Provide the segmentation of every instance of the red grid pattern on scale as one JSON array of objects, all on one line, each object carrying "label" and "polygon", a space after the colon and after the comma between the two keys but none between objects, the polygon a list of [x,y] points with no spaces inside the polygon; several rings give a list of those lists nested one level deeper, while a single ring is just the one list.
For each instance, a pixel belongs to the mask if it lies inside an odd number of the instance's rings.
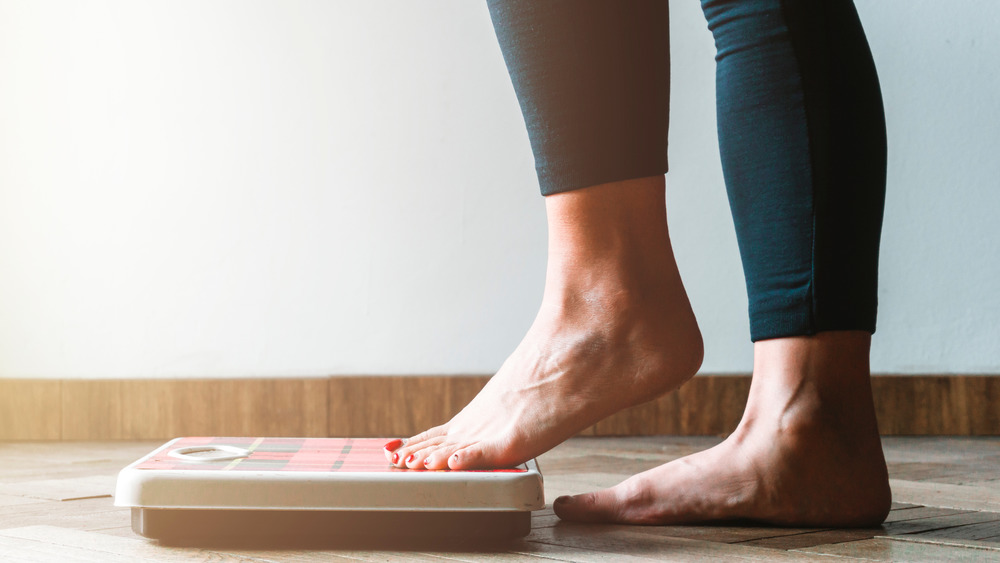
[{"label": "red grid pattern on scale", "polygon": [[[353,472],[364,472],[368,473],[422,471],[396,468],[388,463],[383,452],[384,439],[318,438],[199,437],[185,437],[159,449],[148,459],[135,468],[140,469],[161,470],[276,471]],[[251,452],[248,457],[233,460],[213,461],[190,461],[170,456],[170,452],[179,448],[197,446],[211,447],[215,445],[224,445],[247,449]],[[488,470],[492,472],[526,472],[524,468]]]}]

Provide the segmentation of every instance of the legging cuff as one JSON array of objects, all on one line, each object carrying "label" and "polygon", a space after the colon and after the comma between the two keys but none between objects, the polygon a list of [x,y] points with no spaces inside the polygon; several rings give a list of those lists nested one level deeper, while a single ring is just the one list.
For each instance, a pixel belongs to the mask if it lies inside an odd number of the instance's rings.
[{"label": "legging cuff", "polygon": [[751,341],[756,342],[762,340],[800,336],[809,336],[828,331],[863,331],[874,334],[876,327],[876,304],[858,304],[835,311],[818,311],[812,303],[783,299],[775,299],[750,306],[750,323]]},{"label": "legging cuff", "polygon": [[669,24],[667,3],[662,0],[632,0],[628,2],[563,0],[490,0],[488,5],[502,51],[526,124],[543,196],[611,182],[659,175],[667,172],[667,143],[669,112]]}]

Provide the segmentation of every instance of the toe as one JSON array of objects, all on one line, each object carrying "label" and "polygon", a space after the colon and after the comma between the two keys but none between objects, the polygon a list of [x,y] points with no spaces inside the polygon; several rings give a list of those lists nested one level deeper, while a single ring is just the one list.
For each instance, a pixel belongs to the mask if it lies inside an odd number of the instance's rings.
[{"label": "toe", "polygon": [[468,446],[469,442],[444,442],[427,453],[424,457],[424,467],[428,469],[441,470],[450,468],[449,465],[451,457],[458,451]]},{"label": "toe", "polygon": [[417,451],[409,454],[402,462],[405,467],[411,469],[416,469],[418,468],[423,469],[423,460],[424,456],[420,455],[422,451]]},{"label": "toe", "polygon": [[582,522],[619,522],[619,512],[620,504],[618,496],[613,489],[604,489],[604,490],[576,495],[558,497],[553,504],[554,511],[562,520]]},{"label": "toe", "polygon": [[572,521],[641,524],[650,524],[663,523],[655,509],[658,503],[656,492],[650,481],[645,478],[646,474],[639,474],[623,481],[614,487],[584,494],[558,497],[553,504],[554,511],[560,518]]},{"label": "toe", "polygon": [[390,463],[400,468],[405,467],[415,468],[418,465],[411,465],[413,461],[419,457],[420,461],[419,468],[423,468],[422,460],[439,445],[444,442],[445,437],[440,436],[438,437],[432,437],[415,444],[408,441],[405,446],[403,446],[394,451],[390,459]]},{"label": "toe", "polygon": [[388,462],[392,464],[392,457],[394,452],[402,446],[404,445],[404,441],[401,439],[394,439],[384,444],[383,448],[383,452]]},{"label": "toe", "polygon": [[448,457],[447,462],[448,467],[453,470],[474,469],[487,469],[509,467],[517,464],[502,459],[500,449],[491,443],[487,442],[478,442],[458,449]]},{"label": "toe", "polygon": [[407,455],[405,459],[402,458],[400,462],[410,469],[426,469],[425,462],[428,456],[434,453],[439,448],[434,445],[429,445],[429,446],[413,451]]},{"label": "toe", "polygon": [[424,457],[423,465],[426,469],[437,470],[448,469],[447,462],[450,452],[443,452],[443,448],[438,448]]}]

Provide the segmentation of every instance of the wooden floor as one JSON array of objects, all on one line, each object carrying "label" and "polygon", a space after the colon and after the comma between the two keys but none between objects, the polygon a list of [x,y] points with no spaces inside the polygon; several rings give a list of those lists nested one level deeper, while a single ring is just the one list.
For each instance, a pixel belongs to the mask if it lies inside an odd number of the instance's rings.
[{"label": "wooden floor", "polygon": [[[830,556],[850,559],[916,561],[1000,561],[1000,438],[890,437],[884,439],[895,503],[887,522],[880,528],[859,530],[766,528],[760,527],[643,527],[576,525],[561,523],[549,508],[534,514],[531,536],[493,551],[450,549],[436,551],[342,550],[252,550],[176,548],[158,546],[131,533],[128,510],[113,507],[111,495],[117,470],[154,448],[160,442],[0,442],[0,561],[98,561],[102,563],[145,561],[323,561],[338,560],[381,561],[559,561],[604,562],[662,560],[831,560]],[[626,476],[717,443],[718,438],[664,437],[632,438],[575,438],[540,458],[549,504],[557,495],[586,491],[615,484]]]}]

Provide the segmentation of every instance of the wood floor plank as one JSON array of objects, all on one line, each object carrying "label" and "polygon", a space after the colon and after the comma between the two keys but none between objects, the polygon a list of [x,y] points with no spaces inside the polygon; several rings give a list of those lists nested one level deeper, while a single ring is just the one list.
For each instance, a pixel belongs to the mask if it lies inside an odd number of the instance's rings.
[{"label": "wood floor plank", "polygon": [[[22,541],[24,545],[33,548],[56,548],[62,553],[67,553],[88,561],[104,561],[128,563],[145,559],[166,563],[185,563],[195,560],[209,560],[223,562],[251,562],[260,560],[193,548],[179,548],[163,547],[141,540],[118,537],[90,532],[43,525],[0,530],[0,537]],[[90,560],[92,554],[95,558]]]},{"label": "wood floor plank", "polygon": [[597,533],[585,526],[569,528],[557,527],[534,530],[529,538],[533,542],[566,546],[610,553],[618,553],[640,557],[649,557],[672,560],[703,560],[707,561],[723,559],[734,560],[767,561],[803,561],[802,555],[794,556],[783,550],[739,544],[729,544],[653,535],[634,531],[625,526],[615,526]]},{"label": "wood floor plank", "polygon": [[442,559],[413,552],[406,552],[359,550],[276,550],[272,551],[264,550],[225,550],[226,555],[247,557],[257,561],[271,561],[285,563],[320,563],[332,560],[343,561],[362,561],[399,562],[413,561],[419,563],[442,563]]},{"label": "wood floor plank", "polygon": [[57,464],[46,467],[13,468],[4,474],[3,483],[12,484],[48,479],[59,480],[91,477],[97,474],[113,475],[117,473],[119,469],[128,463],[122,462],[117,464],[107,464],[114,469],[106,470],[94,464]]},{"label": "wood floor plank", "polygon": [[[546,559],[542,559],[531,553],[476,551],[465,551],[457,550],[439,552],[435,551],[417,554],[410,552],[389,552],[401,562],[410,561],[425,561],[429,563],[446,563],[450,561],[467,562],[483,562],[487,563],[498,562],[545,563]],[[386,561],[378,558],[378,554],[385,552],[375,552],[375,557],[366,561]],[[412,559],[415,554],[421,559]],[[570,559],[562,559],[562,561],[574,561]],[[553,559],[560,560],[556,558],[548,558],[549,562]]]},{"label": "wood floor plank", "polygon": [[0,535],[0,559],[6,563],[99,563],[105,561],[112,563],[125,563],[128,559],[121,557],[117,557],[85,550],[67,549],[63,547],[33,540],[27,540],[19,538],[10,538]]},{"label": "wood floor plank", "polygon": [[1000,491],[1000,479],[985,479],[983,480],[969,481],[961,483],[963,485],[991,489],[996,491]]},{"label": "wood floor plank", "polygon": [[55,501],[40,501],[36,503],[10,506],[0,506],[0,529],[57,523],[65,518],[74,518],[82,514],[93,514],[110,511],[119,511],[123,509],[114,506],[111,498],[96,498],[63,502]]},{"label": "wood floor plank", "polygon": [[919,535],[898,536],[890,538],[879,538],[882,539],[890,539],[897,542],[907,542],[921,544],[927,544],[977,549],[981,551],[996,552],[998,553],[987,553],[983,560],[1000,561],[1000,546],[997,542],[991,541],[970,540],[954,538],[941,538],[925,537]]},{"label": "wood floor plank", "polygon": [[7,506],[29,504],[36,502],[38,500],[18,495],[9,495],[0,493],[0,506]]},{"label": "wood floor plank", "polygon": [[992,538],[1000,538],[1000,514],[995,513],[997,518],[992,520],[951,527],[920,532],[916,534],[925,538],[938,540],[943,539],[988,540],[992,540]]},{"label": "wood floor plank", "polygon": [[536,563],[541,563],[548,560],[564,561],[578,563],[643,563],[651,561],[663,561],[664,557],[651,557],[634,555],[622,553],[610,553],[603,551],[597,551],[562,545],[556,545],[537,542],[529,542],[529,550],[521,551],[517,554],[533,556],[528,561]]},{"label": "wood floor plank", "polygon": [[910,462],[904,463],[888,463],[887,465],[891,475],[897,479],[916,481],[920,481],[940,476],[948,473],[954,470],[956,464],[950,463]]},{"label": "wood floor plank", "polygon": [[963,464],[987,457],[1000,456],[1000,439],[993,436],[883,436],[882,442],[888,464],[893,467],[901,463],[938,464]]},{"label": "wood floor plank", "polygon": [[606,455],[627,458],[644,458],[661,457],[666,461],[710,448],[721,442],[722,438],[715,436],[688,436],[666,435],[664,436],[632,436],[610,437],[603,436],[581,437],[565,442],[544,455],[541,459],[546,459],[550,456],[578,457],[592,455]]},{"label": "wood floor plank", "polygon": [[974,511],[954,514],[944,515],[918,519],[891,522],[883,525],[885,533],[876,535],[896,536],[943,530],[956,527],[1000,520],[1000,514],[991,512],[979,511]]},{"label": "wood floor plank", "polygon": [[959,510],[936,507],[914,506],[911,508],[891,510],[884,523],[889,523],[908,520],[911,520],[969,512],[968,510]]},{"label": "wood floor plank", "polygon": [[792,550],[812,547],[821,545],[860,541],[873,538],[884,533],[880,527],[871,529],[832,529],[788,535],[762,538],[749,540],[739,544],[780,550]]},{"label": "wood floor plank", "polygon": [[50,479],[19,482],[11,484],[0,484],[0,493],[7,495],[13,495],[33,498],[66,501],[90,498],[110,497],[114,491],[115,477],[107,475],[89,475],[80,477],[63,479]]},{"label": "wood floor plank", "polygon": [[[862,529],[832,529],[793,535],[772,537],[750,540],[745,544],[780,549],[791,550],[807,548],[821,545],[860,541],[882,536],[889,537],[955,527],[973,523],[990,522],[997,519],[1000,515],[994,516],[994,513],[971,511],[964,512],[950,511],[949,513],[888,521],[878,528]],[[933,510],[928,513],[934,514]]]},{"label": "wood floor plank", "polygon": [[119,508],[115,510],[110,510],[98,512],[63,516],[58,521],[52,520],[48,524],[68,528],[89,531],[102,532],[106,530],[113,530],[121,528],[127,529],[130,533],[121,535],[135,539],[140,537],[131,532],[131,511],[127,508]]},{"label": "wood floor plank", "polygon": [[770,538],[778,538],[788,536],[794,536],[822,531],[821,529],[811,528],[768,527],[762,526],[736,526],[715,525],[711,526],[643,526],[635,527],[634,532],[677,538],[682,538],[721,543],[741,543]]},{"label": "wood floor plank", "polygon": [[[0,466],[0,476],[5,475],[7,470],[13,465],[21,464],[35,468],[41,471],[53,466],[110,461],[117,463],[122,461],[134,459],[150,450],[152,446],[159,445],[163,441],[65,441],[53,442],[49,441],[35,442],[18,441],[16,442],[0,442],[0,458],[3,462]],[[46,463],[39,463],[42,459]]]},{"label": "wood floor plank", "polygon": [[915,462],[900,464],[889,464],[890,472],[894,478],[913,481],[928,481],[952,484],[973,484],[979,480],[997,478],[997,469],[1000,465],[1000,455],[992,455],[980,458],[953,460],[949,462],[930,463],[926,462]]},{"label": "wood floor plank", "polygon": [[[132,529],[130,523],[130,519],[127,520],[128,524],[111,527],[96,527],[89,530],[98,533],[120,537],[136,538],[137,536]],[[126,516],[129,516],[126,511]]]},{"label": "wood floor plank", "polygon": [[996,553],[979,548],[919,543],[881,538],[860,541],[818,546],[795,551],[790,554],[820,554],[880,561],[946,561],[950,563],[982,563],[986,561],[998,561]]},{"label": "wood floor plank", "polygon": [[545,475],[554,475],[571,474],[591,471],[595,467],[599,466],[611,472],[629,476],[639,473],[666,463],[671,458],[661,457],[626,457],[610,454],[595,454],[586,456],[576,456],[544,461]]},{"label": "wood floor plank", "polygon": [[893,498],[901,501],[924,505],[966,510],[984,510],[1000,512],[1000,491],[988,488],[946,484],[941,483],[912,481],[897,479],[890,479]]},{"label": "wood floor plank", "polygon": [[553,515],[532,516],[531,524],[532,528],[542,528],[555,526],[561,522],[558,516],[551,514]]},{"label": "wood floor plank", "polygon": [[319,550],[315,551],[289,550],[266,551],[258,550],[249,551],[235,550],[226,550],[227,554],[254,558],[254,560],[277,561],[284,563],[318,563],[328,561],[332,559],[348,561],[389,562],[445,563],[451,561],[527,561],[531,563],[544,563],[543,559],[526,554],[510,553],[474,552],[453,551],[424,553],[416,551],[371,550]]},{"label": "wood floor plank", "polygon": [[927,481],[959,485],[977,486],[976,483],[981,480],[986,480],[995,479],[997,475],[997,468],[1000,467],[1000,455],[989,459],[981,460],[976,462],[962,465],[958,464],[946,473],[926,479]]},{"label": "wood floor plank", "polygon": [[626,479],[627,475],[615,473],[579,473],[581,474],[563,475],[558,479],[548,479],[544,486],[544,491],[546,503],[551,505],[558,496],[578,494],[602,489],[614,486]]}]

